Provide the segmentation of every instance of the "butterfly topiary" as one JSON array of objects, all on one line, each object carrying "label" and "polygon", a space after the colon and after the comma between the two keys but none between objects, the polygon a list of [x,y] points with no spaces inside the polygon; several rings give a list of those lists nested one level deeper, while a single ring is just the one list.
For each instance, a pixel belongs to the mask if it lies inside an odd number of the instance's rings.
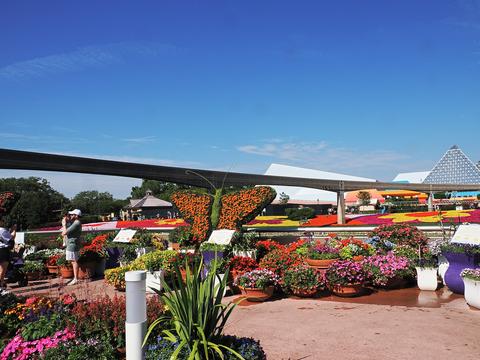
[{"label": "butterfly topiary", "polygon": [[191,232],[192,240],[196,243],[200,243],[208,239],[213,229],[225,229],[236,230],[240,229],[242,225],[252,220],[269,204],[275,199],[276,193],[273,188],[266,186],[259,186],[249,189],[247,189],[223,195],[223,189],[215,189],[215,195],[193,193],[190,191],[185,191],[177,192],[172,195],[171,200],[179,210],[185,220],[191,224]]}]

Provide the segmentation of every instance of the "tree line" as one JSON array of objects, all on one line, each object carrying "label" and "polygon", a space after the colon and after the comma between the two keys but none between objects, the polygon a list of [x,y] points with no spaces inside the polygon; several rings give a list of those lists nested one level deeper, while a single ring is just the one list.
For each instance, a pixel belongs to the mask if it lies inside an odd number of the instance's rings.
[{"label": "tree line", "polygon": [[150,180],[143,180],[141,186],[136,186],[131,189],[130,197],[123,199],[115,199],[111,193],[92,190],[80,192],[70,199],[52,187],[46,179],[35,177],[27,178],[6,178],[0,179],[0,192],[12,192],[16,194],[17,201],[6,217],[9,223],[16,223],[21,230],[33,229],[57,224],[65,212],[74,208],[78,208],[82,210],[85,222],[98,221],[100,216],[118,212],[128,204],[130,199],[139,199],[145,196],[147,190],[151,190],[154,195],[168,202],[173,192],[183,189],[192,189],[191,187]]}]

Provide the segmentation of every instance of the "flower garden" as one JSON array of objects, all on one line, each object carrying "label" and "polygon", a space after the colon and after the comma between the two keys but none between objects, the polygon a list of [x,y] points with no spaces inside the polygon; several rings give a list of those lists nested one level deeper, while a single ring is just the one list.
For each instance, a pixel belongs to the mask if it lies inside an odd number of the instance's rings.
[{"label": "flower garden", "polygon": [[[229,245],[207,244],[205,236],[216,226],[211,217],[214,200],[185,193],[177,195],[176,200],[189,213],[185,217],[191,224],[172,231],[168,239],[160,234],[139,229],[130,244],[114,244],[115,231],[86,235],[80,259],[80,276],[84,279],[104,278],[105,284],[118,290],[117,296],[82,299],[68,295],[57,297],[0,295],[0,360],[15,359],[83,359],[87,358],[122,359],[125,355],[125,275],[128,271],[145,269],[150,290],[147,306],[149,328],[144,347],[146,359],[207,359],[265,359],[267,355],[258,340],[250,337],[227,335],[224,328],[238,303],[260,303],[267,306],[291,297],[317,299],[336,295],[338,299],[366,297],[373,293],[418,286],[421,290],[434,292],[444,282],[454,293],[463,294],[468,305],[480,308],[480,248],[476,246],[455,244],[443,240],[431,241],[415,226],[407,224],[383,224],[373,230],[366,241],[351,236],[341,237],[334,233],[320,239],[311,240],[299,239],[286,245],[271,239],[260,239],[255,233],[241,232],[241,225],[250,220],[272,196],[271,192],[262,189],[223,196],[217,224],[225,224],[238,230]],[[27,281],[50,277],[72,278],[71,268],[59,246],[62,239],[53,240],[45,248],[26,255],[22,271]],[[237,201],[244,203],[229,217],[225,213]],[[444,257],[451,264],[446,272],[441,270]],[[222,296],[236,294],[235,301],[227,303]],[[193,199],[190,207],[188,198]]]}]

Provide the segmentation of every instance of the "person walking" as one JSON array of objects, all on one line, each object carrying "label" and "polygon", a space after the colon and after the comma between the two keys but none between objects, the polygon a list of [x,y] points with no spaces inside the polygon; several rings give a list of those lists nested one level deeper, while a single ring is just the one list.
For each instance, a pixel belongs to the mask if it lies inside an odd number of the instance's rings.
[{"label": "person walking", "polygon": [[82,225],[80,219],[82,214],[80,209],[75,209],[68,212],[71,223],[67,228],[67,220],[62,221],[62,235],[66,238],[65,242],[66,248],[66,260],[71,261],[73,269],[74,277],[67,285],[75,285],[78,281],[78,276],[79,266],[78,262],[80,255],[81,237]]},{"label": "person walking", "polygon": [[7,271],[10,259],[11,254],[11,250],[14,246],[14,241],[16,234],[16,225],[9,230],[4,227],[5,223],[4,219],[0,216],[0,295],[6,291],[6,287],[5,278]]}]

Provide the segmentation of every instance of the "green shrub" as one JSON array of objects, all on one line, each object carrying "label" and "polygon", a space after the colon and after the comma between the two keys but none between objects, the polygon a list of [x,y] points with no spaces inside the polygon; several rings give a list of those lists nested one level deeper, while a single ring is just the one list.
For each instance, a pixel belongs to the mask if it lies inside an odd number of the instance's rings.
[{"label": "green shrub", "polygon": [[302,207],[304,208],[289,208],[285,210],[286,216],[287,214],[288,219],[297,221],[301,221],[301,220],[305,221],[314,217],[315,215],[315,210],[311,208],[307,207]]}]

